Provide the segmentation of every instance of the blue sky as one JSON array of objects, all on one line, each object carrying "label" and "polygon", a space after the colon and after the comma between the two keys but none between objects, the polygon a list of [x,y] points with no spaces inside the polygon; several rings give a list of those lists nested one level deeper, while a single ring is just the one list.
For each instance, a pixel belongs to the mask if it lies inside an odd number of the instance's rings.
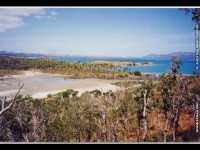
[{"label": "blue sky", "polygon": [[184,16],[182,12],[178,11],[177,8],[0,8],[0,51],[4,50],[8,51],[32,53],[53,54],[85,55],[96,56],[114,56],[135,57],[139,57],[150,54],[166,54],[179,51],[188,52],[194,52],[194,22],[192,22],[189,16]]}]

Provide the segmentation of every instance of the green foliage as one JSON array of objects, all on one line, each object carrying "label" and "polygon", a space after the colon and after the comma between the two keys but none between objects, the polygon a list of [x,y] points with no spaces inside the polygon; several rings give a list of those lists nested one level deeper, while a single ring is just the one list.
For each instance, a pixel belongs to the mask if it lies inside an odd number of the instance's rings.
[{"label": "green foliage", "polygon": [[96,97],[98,97],[102,95],[102,92],[99,90],[97,89],[90,92],[92,94]]},{"label": "green foliage", "polygon": [[52,94],[48,94],[47,97],[48,98],[52,98],[54,96]]},{"label": "green foliage", "polygon": [[200,21],[200,9],[198,8],[180,8],[182,9],[178,9],[184,11],[185,14],[191,14],[192,16],[192,21],[195,21],[198,25]]},{"label": "green foliage", "polygon": [[77,97],[77,96],[79,92],[77,91],[73,91],[72,94],[73,98]]},{"label": "green foliage", "polygon": [[[174,83],[173,76],[167,75],[163,75],[159,83],[160,84],[155,84],[151,81],[147,82],[141,82],[141,87],[137,88],[130,88],[127,90],[123,90],[115,92],[110,91],[102,93],[100,90],[87,91],[79,97],[73,96],[78,94],[78,92],[70,89],[48,97],[44,99],[34,99],[30,96],[27,96],[18,100],[17,103],[16,113],[10,118],[15,120],[15,124],[16,124],[25,138],[26,136],[29,141],[48,142],[91,142],[95,141],[102,142],[134,141],[130,138],[134,134],[136,137],[138,129],[140,129],[140,134],[143,134],[143,121],[144,99],[145,89],[147,92],[147,97],[148,101],[146,117],[148,123],[148,127],[152,132],[156,130],[157,123],[150,126],[153,122],[149,120],[150,114],[155,113],[155,110],[159,110],[159,112],[165,114],[165,113],[169,114],[171,121],[173,121],[173,116],[174,108],[179,107],[181,111],[192,104],[188,103],[189,99],[187,95],[192,95],[185,91],[189,90],[184,85],[186,81]],[[152,134],[148,132],[147,141],[163,141],[162,133],[158,132]],[[9,142],[9,129],[7,125],[0,134],[0,140],[1,138],[1,134],[5,134],[4,140]],[[178,96],[182,95],[187,99],[179,99],[181,103],[172,103],[176,101],[173,95]],[[185,141],[189,140],[194,136],[184,133],[183,140]],[[163,114],[163,117],[161,121],[164,125],[165,118]],[[169,136],[168,141],[171,141],[171,136]],[[164,98],[160,97],[163,92]],[[171,122],[168,124],[172,127]],[[197,89],[196,86],[192,89]],[[10,122],[11,125],[14,122]],[[186,136],[189,136],[188,140]],[[71,96],[74,97],[72,100]]]},{"label": "green foliage", "polygon": [[171,74],[176,75],[180,72],[179,71],[180,67],[184,64],[180,61],[179,61],[177,57],[172,57],[171,62]]},{"label": "green foliage", "polygon": [[147,90],[147,96],[148,98],[152,98],[154,95],[154,90],[155,86],[153,82],[151,81],[147,81],[149,82],[142,82],[142,86],[135,91],[135,94],[137,95],[136,98],[136,102],[137,100],[138,104],[142,104],[143,106],[143,102],[145,90]]},{"label": "green foliage", "polygon": [[69,98],[71,96],[69,95],[73,95],[71,94],[75,91],[71,89],[70,89],[67,90],[62,92],[63,98]]},{"label": "green foliage", "polygon": [[[12,141],[11,136],[11,127],[16,129],[24,139],[19,141],[46,142],[117,142],[121,141],[136,142],[137,136],[140,141],[141,135],[145,131],[143,123],[146,121],[149,132],[147,136],[147,141],[162,141],[164,133],[171,134],[171,128],[176,128],[174,121],[176,124],[175,116],[179,117],[180,113],[184,112],[187,108],[191,108],[198,99],[199,93],[199,77],[186,77],[178,76],[178,72],[181,63],[172,60],[172,66],[176,69],[168,74],[167,75],[163,74],[159,82],[155,83],[151,81],[146,82],[140,81],[141,86],[136,88],[132,86],[135,82],[131,82],[127,81],[114,83],[123,87],[127,87],[127,89],[114,92],[110,91],[102,93],[100,90],[87,91],[77,98],[78,92],[71,89],[66,90],[53,95],[49,94],[45,99],[34,99],[30,96],[21,97],[16,103],[17,103],[14,108],[6,113],[5,116],[0,116],[6,118],[4,126],[1,125],[3,121],[0,122],[1,127],[0,134],[0,140],[5,141]],[[184,132],[182,137],[183,141],[190,141],[194,136],[194,132]],[[162,131],[156,131],[164,126],[167,118],[169,127]],[[158,121],[158,117],[154,116],[157,112],[161,116],[160,122]],[[171,142],[171,135],[167,135],[167,140]],[[81,62],[74,68],[80,69]],[[145,109],[147,115],[143,115]],[[65,63],[66,67],[72,67],[66,64]],[[46,66],[51,66],[51,62]],[[161,122],[161,127],[157,125]],[[40,60],[43,61],[50,61],[48,60]]]},{"label": "green foliage", "polygon": [[136,76],[141,76],[142,75],[140,71],[135,71],[134,74]]},{"label": "green foliage", "polygon": [[102,65],[89,63],[79,62],[69,62],[59,61],[47,58],[33,59],[22,58],[2,57],[0,55],[0,70],[7,70],[5,71],[12,70],[10,71],[19,70],[35,70],[35,69],[39,70],[43,72],[52,73],[58,73],[66,75],[69,79],[69,77],[74,79],[81,78],[103,78],[112,79],[116,77],[125,78],[123,77],[128,77],[127,70],[128,72],[127,68],[125,68],[125,72],[121,71],[116,71],[117,67],[112,65],[106,64],[100,64]]}]

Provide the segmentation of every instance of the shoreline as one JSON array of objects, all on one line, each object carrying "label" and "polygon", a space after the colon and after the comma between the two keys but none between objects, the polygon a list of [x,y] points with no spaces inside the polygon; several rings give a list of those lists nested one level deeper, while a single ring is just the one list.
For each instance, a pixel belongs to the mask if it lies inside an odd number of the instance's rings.
[{"label": "shoreline", "polygon": [[24,74],[20,75],[11,75],[12,78],[1,80],[0,81],[0,97],[6,96],[11,97],[15,94],[18,88],[18,85],[19,81],[24,84],[24,86],[20,93],[22,96],[30,95],[34,98],[46,98],[48,94],[55,94],[59,92],[71,89],[79,91],[78,97],[79,96],[86,91],[90,91],[95,90],[97,89],[103,91],[101,92],[106,92],[110,90],[116,91],[119,87],[115,85],[110,84],[118,81],[116,80],[96,79],[72,79],[64,78],[67,76],[60,74],[56,74],[44,73],[37,71],[24,71]]},{"label": "shoreline", "polygon": [[111,65],[116,67],[121,66],[154,66],[155,64],[151,62],[135,62],[121,61],[108,61],[96,60],[98,61],[94,61],[90,62],[90,64],[101,65]]},{"label": "shoreline", "polygon": [[[106,92],[110,90],[115,91],[119,89],[120,89],[120,87],[116,85],[111,84],[117,82],[125,81],[125,79],[101,79],[95,78],[77,79],[73,79],[69,78],[69,76],[61,74],[44,73],[39,71],[23,71],[23,74],[12,75],[6,76],[1,77],[0,82],[0,97],[6,96],[11,97],[13,97],[17,91],[18,87],[19,81],[25,84],[23,88],[20,93],[20,95],[27,96],[25,95],[30,95],[34,98],[46,98],[48,94],[55,94],[59,92],[71,89],[75,90],[79,92],[78,96],[80,96],[86,91],[92,91],[97,89],[103,92]],[[161,74],[153,74],[157,76]]]}]

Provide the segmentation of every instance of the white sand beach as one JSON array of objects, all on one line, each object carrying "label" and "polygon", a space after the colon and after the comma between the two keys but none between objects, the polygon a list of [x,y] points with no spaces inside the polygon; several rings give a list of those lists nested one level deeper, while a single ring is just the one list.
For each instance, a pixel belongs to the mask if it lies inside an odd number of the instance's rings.
[{"label": "white sand beach", "polygon": [[49,94],[55,94],[61,91],[69,89],[73,89],[79,91],[78,97],[79,96],[84,92],[87,91],[91,91],[97,89],[98,89],[104,92],[111,90],[115,91],[116,90],[120,88],[110,83],[117,82],[117,81],[108,80],[94,79],[66,79],[64,75],[44,73],[31,71],[25,71],[23,75],[13,75],[12,78],[1,80],[0,81],[0,97],[5,96],[14,96],[18,88],[18,86],[19,82],[24,84],[24,86],[20,94],[24,96],[26,95],[30,95],[34,98],[44,98]]}]

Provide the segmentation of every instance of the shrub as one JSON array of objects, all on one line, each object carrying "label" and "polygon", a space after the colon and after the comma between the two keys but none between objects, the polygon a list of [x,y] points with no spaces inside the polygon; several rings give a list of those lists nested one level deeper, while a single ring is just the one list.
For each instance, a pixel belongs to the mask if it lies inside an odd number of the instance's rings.
[{"label": "shrub", "polygon": [[52,94],[48,94],[47,97],[48,98],[52,98],[53,95]]},{"label": "shrub", "polygon": [[96,97],[103,95],[101,94],[103,93],[99,90],[97,89],[90,92],[90,93],[94,95]]},{"label": "shrub", "polygon": [[134,74],[136,76],[141,76],[142,75],[140,71],[135,71]]}]

